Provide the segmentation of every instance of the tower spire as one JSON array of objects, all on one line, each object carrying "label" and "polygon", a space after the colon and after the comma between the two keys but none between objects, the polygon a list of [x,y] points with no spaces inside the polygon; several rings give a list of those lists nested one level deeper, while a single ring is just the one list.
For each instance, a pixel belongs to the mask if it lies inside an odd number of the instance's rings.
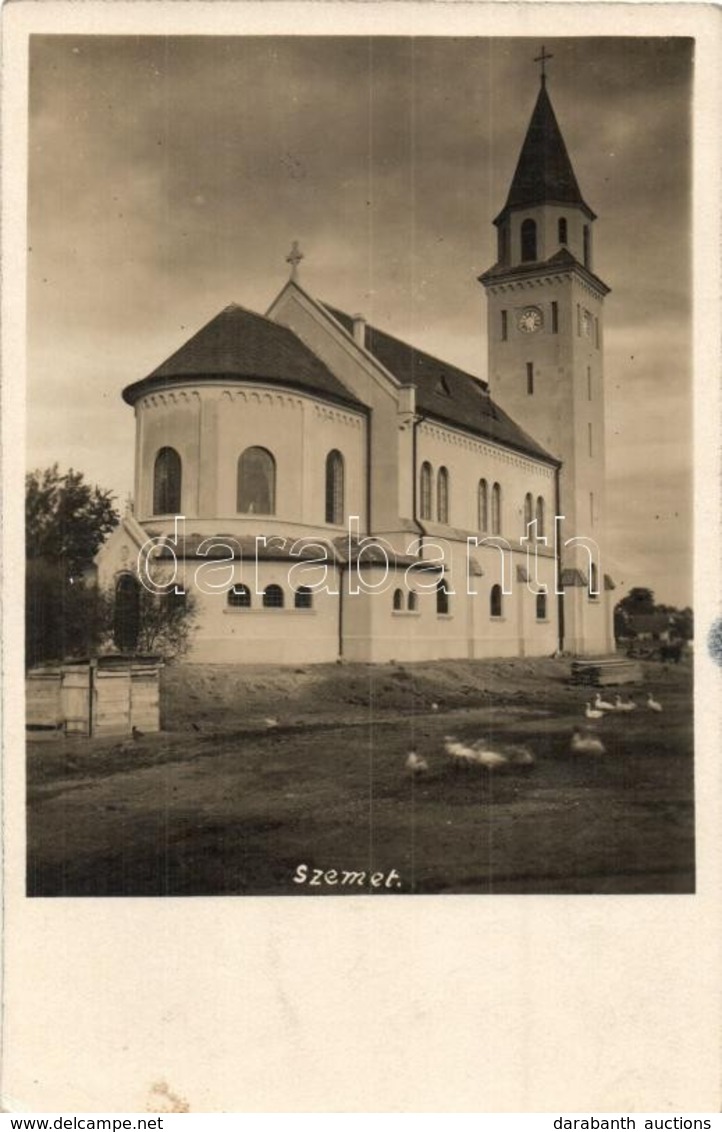
[{"label": "tower spire", "polygon": [[582,207],[592,220],[595,215],[583,199],[546,87],[545,63],[552,57],[544,49],[535,61],[541,62],[541,86],[522,147],[505,206],[497,221],[511,208],[536,206],[547,203],[570,204]]}]

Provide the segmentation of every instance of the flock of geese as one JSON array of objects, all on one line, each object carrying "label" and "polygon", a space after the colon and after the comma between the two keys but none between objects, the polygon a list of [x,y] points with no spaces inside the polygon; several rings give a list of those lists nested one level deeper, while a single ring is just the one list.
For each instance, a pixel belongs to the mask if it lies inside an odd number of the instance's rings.
[{"label": "flock of geese", "polygon": [[[445,735],[444,740],[444,750],[452,765],[457,768],[481,767],[490,772],[505,766],[529,767],[535,764],[535,756],[528,747],[517,744],[496,744],[492,747],[487,739],[478,739],[466,744],[452,735]],[[576,755],[602,755],[607,752],[603,742],[593,729],[587,725],[574,727],[570,742],[570,751]],[[624,701],[618,693],[613,703],[604,700],[598,691],[595,700],[585,703],[585,716],[587,720],[598,720],[611,713],[626,713],[637,710],[638,704],[630,698]],[[426,774],[429,770],[428,760],[413,750],[408,753],[405,765],[408,772],[414,777]],[[646,702],[646,709],[656,713],[663,712],[662,704],[649,693]],[[438,705],[434,704],[431,710],[438,710]]]}]

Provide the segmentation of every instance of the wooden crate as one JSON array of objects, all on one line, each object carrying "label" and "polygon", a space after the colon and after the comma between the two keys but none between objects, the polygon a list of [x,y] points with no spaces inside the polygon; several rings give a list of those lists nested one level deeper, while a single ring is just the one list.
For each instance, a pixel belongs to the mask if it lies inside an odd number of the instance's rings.
[{"label": "wooden crate", "polygon": [[27,728],[47,729],[60,728],[63,724],[63,714],[61,693],[62,679],[62,670],[60,666],[30,669],[26,676],[26,724]]}]

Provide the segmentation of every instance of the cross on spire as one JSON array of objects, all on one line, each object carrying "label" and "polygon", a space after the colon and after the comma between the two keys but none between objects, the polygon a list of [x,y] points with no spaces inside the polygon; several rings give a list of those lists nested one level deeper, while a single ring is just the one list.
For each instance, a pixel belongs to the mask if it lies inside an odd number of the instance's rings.
[{"label": "cross on spire", "polygon": [[543,87],[546,81],[546,76],[545,65],[547,61],[553,58],[553,55],[546,53],[545,47],[543,44],[540,55],[533,60],[541,63],[541,81]]},{"label": "cross on spire", "polygon": [[302,252],[301,252],[297,241],[293,241],[290,253],[286,258],[286,262],[291,265],[291,273],[290,278],[292,281],[296,281],[298,277],[298,267],[301,261],[304,257]]}]

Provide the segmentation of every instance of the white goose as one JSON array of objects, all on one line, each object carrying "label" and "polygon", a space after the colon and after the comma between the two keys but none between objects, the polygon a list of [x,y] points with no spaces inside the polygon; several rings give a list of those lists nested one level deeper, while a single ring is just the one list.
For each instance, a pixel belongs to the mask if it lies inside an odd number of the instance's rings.
[{"label": "white goose", "polygon": [[663,710],[661,703],[654,699],[652,693],[650,692],[647,699],[647,705],[648,709],[657,712],[662,712]]},{"label": "white goose", "polygon": [[579,728],[575,728],[571,738],[570,748],[573,753],[578,754],[604,754],[606,749],[602,741],[596,736],[589,734],[583,734]]},{"label": "white goose", "polygon": [[615,711],[628,712],[636,709],[636,705],[630,698],[628,701],[624,702],[618,693],[615,698]]},{"label": "white goose", "polygon": [[428,772],[429,767],[426,759],[419,755],[414,751],[410,751],[407,757],[405,765],[407,770],[414,776]]},{"label": "white goose", "polygon": [[591,707],[591,702],[587,702],[585,706],[585,715],[587,719],[598,719],[603,717],[604,711]]},{"label": "white goose", "polygon": [[481,765],[489,769],[505,764],[509,761],[505,756],[491,750],[486,745],[485,740],[478,740],[470,745],[463,744],[453,736],[445,736],[444,747],[447,754],[457,766]]},{"label": "white goose", "polygon": [[594,703],[595,708],[600,711],[613,711],[616,709],[614,705],[603,700],[600,693],[597,692]]}]

